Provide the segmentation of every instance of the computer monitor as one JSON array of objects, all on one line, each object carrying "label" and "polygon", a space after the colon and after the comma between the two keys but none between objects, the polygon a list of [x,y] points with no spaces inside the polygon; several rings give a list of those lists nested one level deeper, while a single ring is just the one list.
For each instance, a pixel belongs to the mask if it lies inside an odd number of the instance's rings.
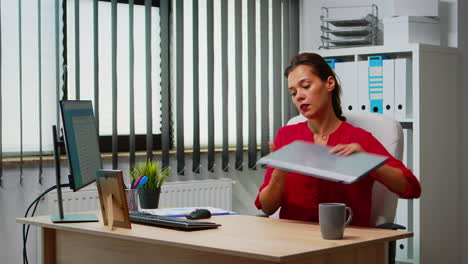
[{"label": "computer monitor", "polygon": [[60,105],[62,116],[64,131],[64,141],[60,140],[56,130],[56,126],[53,126],[54,154],[56,173],[59,214],[54,214],[51,218],[53,222],[81,222],[98,221],[96,214],[64,214],[61,194],[60,173],[60,149],[65,145],[70,166],[69,185],[73,191],[77,191],[90,184],[96,181],[96,171],[103,168],[100,153],[97,129],[91,101],[61,101]]},{"label": "computer monitor", "polygon": [[100,154],[97,129],[91,101],[60,101],[64,130],[64,136],[70,168],[69,180],[71,189],[76,191],[96,181],[96,170],[102,169],[102,162]]}]

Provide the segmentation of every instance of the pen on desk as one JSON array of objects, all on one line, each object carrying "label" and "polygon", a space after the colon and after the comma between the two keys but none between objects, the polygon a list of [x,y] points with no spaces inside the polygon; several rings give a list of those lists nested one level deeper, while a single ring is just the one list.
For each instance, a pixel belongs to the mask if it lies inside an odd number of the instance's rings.
[{"label": "pen on desk", "polygon": [[135,189],[136,189],[143,176],[144,175],[140,175],[135,181],[133,184],[132,188]]},{"label": "pen on desk", "polygon": [[147,182],[149,178],[146,176],[142,176],[135,189],[137,189],[142,186]]}]

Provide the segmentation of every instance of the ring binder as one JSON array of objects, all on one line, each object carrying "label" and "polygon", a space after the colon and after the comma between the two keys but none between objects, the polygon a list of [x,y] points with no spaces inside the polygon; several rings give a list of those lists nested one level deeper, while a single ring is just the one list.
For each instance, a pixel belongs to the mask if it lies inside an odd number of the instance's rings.
[{"label": "ring binder", "polygon": [[368,71],[369,96],[370,106],[370,112],[379,113],[383,113],[383,60],[389,58],[385,56],[369,56],[368,59],[369,64]]}]

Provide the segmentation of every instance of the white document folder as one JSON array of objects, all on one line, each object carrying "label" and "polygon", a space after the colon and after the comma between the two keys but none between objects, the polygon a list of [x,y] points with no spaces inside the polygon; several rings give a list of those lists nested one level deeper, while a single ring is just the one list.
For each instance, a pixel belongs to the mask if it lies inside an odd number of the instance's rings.
[{"label": "white document folder", "polygon": [[394,118],[394,111],[395,107],[394,106],[395,100],[394,95],[395,97],[395,61],[392,59],[383,60],[383,114],[392,118]]},{"label": "white document folder", "polygon": [[[395,224],[401,225],[407,227],[408,229],[408,212],[409,214],[408,205],[408,200],[404,199],[398,199],[397,210],[395,220]],[[408,239],[401,239],[396,241],[396,257],[402,259],[407,259],[408,257]]]},{"label": "white document folder", "polygon": [[412,81],[412,76],[411,72],[412,70],[411,63],[410,59],[403,58],[401,59],[395,59],[395,119],[401,121],[412,117],[412,91],[411,87]]},{"label": "white document folder", "polygon": [[[412,213],[412,210],[410,210],[408,200],[404,199],[399,199],[398,202],[396,214],[394,223],[407,227],[407,230],[411,230],[409,218]],[[413,168],[412,161],[412,154],[408,152],[413,149],[412,138],[412,130],[406,129],[403,130],[404,142],[404,149],[402,162],[404,163],[407,168],[411,169]],[[408,239],[402,239],[396,241],[396,257],[402,259],[406,259],[410,257],[408,254]]]},{"label": "white document folder", "polygon": [[357,85],[358,101],[358,111],[361,111],[370,112],[369,88],[368,73],[369,65],[368,61],[358,61],[357,64],[357,71],[358,81]]},{"label": "white document folder", "polygon": [[353,112],[357,110],[357,101],[358,96],[357,91],[357,66],[355,62],[339,62],[335,64],[335,71],[337,75],[342,88],[342,107],[344,111]]}]

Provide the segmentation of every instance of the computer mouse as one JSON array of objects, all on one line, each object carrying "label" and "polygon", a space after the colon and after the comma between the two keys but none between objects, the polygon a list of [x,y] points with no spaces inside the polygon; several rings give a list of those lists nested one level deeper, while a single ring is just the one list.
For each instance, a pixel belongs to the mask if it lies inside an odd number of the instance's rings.
[{"label": "computer mouse", "polygon": [[197,209],[193,211],[186,216],[187,219],[197,220],[198,219],[204,219],[209,218],[211,217],[211,213],[209,210],[205,209]]}]

